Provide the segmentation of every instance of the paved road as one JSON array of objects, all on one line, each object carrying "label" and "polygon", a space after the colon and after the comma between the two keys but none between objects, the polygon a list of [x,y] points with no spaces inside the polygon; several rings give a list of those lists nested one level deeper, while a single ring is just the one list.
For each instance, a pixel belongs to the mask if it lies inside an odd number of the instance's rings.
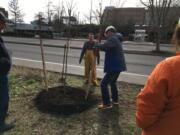
[{"label": "paved road", "polygon": [[[124,43],[123,41],[123,46],[124,50],[130,50],[147,51],[151,51],[155,49],[155,45],[153,43],[145,42],[133,42],[125,41]],[[8,37],[3,37],[4,41],[12,42],[25,43],[39,44],[39,39],[33,38],[24,38]],[[63,46],[66,42],[65,40],[46,39],[43,40],[44,44],[51,45]],[[70,46],[75,47],[82,47],[83,44],[85,40],[73,40],[70,42]],[[168,45],[166,44],[161,46],[161,50],[166,51],[174,51],[174,49],[172,45]]]},{"label": "paved road", "polygon": [[[145,55],[131,54],[125,54],[126,61],[128,70],[128,72],[149,75],[152,70],[157,63],[162,60],[166,58],[165,57]],[[12,51],[13,58],[14,57],[23,58],[37,60],[41,60],[40,52],[40,48],[37,46],[26,45],[20,44],[7,43],[6,46],[7,44],[8,49]],[[62,63],[63,59],[63,49],[59,48],[45,47],[46,60],[50,62],[53,62]],[[70,49],[69,53],[68,62],[69,64],[74,65],[79,65],[78,62],[79,57],[80,53],[80,50],[74,49]],[[150,44],[148,45],[141,45],[128,43],[124,45],[124,49],[133,50],[144,50],[146,51],[152,49],[154,46]],[[12,38],[4,37],[4,40],[7,41],[33,43],[39,43],[38,39],[20,38]],[[66,42],[65,41],[59,40],[46,40],[42,41],[46,44],[55,45],[62,45]],[[72,41],[70,46],[82,46],[83,42],[84,41]],[[98,64],[98,68],[103,68],[104,53],[102,51],[101,53],[101,62],[99,66]],[[163,46],[165,50],[166,49],[169,50],[173,50],[171,47]],[[83,66],[83,62],[81,65]]]}]

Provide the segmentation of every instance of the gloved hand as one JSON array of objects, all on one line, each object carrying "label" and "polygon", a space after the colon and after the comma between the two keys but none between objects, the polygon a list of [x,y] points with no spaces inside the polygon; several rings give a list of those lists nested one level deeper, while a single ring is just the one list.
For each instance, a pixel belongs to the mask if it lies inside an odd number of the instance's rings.
[{"label": "gloved hand", "polygon": [[79,64],[81,64],[81,59],[79,59]]},{"label": "gloved hand", "polygon": [[97,62],[98,66],[100,63],[99,59]]}]

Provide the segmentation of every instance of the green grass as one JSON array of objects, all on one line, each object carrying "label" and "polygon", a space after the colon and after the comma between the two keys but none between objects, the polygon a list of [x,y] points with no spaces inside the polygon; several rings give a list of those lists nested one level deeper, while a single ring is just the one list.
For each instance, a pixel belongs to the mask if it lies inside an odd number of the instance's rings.
[{"label": "green grass", "polygon": [[[16,127],[12,130],[8,132],[4,133],[4,135],[139,135],[141,130],[137,128],[135,122],[135,100],[139,90],[143,86],[134,85],[121,82],[118,84],[119,88],[119,95],[120,103],[119,107],[114,108],[110,111],[104,111],[102,112],[97,110],[96,106],[93,107],[86,111],[81,113],[68,116],[61,116],[43,113],[38,110],[34,104],[33,100],[40,91],[44,88],[44,84],[42,80],[42,71],[38,70],[27,69],[18,67],[14,67],[11,72],[9,76],[10,80],[10,94],[11,98],[9,110],[10,114],[7,121],[17,120]],[[84,85],[82,77],[72,76],[67,76],[67,85],[77,87],[81,87],[87,89],[86,85]],[[48,83],[50,87],[60,85],[59,81],[61,77],[59,73],[48,73]],[[88,89],[92,91],[100,96],[100,88],[96,87],[89,86]]]}]

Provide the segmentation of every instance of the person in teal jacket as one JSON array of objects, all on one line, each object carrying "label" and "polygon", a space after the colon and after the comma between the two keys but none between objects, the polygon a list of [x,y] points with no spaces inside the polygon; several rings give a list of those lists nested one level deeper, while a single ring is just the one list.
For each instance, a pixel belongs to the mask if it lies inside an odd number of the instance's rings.
[{"label": "person in teal jacket", "polygon": [[[116,84],[118,78],[121,72],[127,70],[126,66],[125,59],[122,46],[122,36],[120,33],[116,33],[116,30],[114,26],[108,26],[105,31],[105,35],[107,38],[108,39],[104,42],[106,43],[98,44],[95,47],[101,50],[105,51],[105,55],[104,68],[105,75],[101,82],[101,87],[102,99],[103,103],[98,106],[99,109],[104,109],[111,108],[112,106],[112,104],[117,105],[118,103],[118,90]],[[112,103],[110,100],[108,88],[108,85],[112,86],[111,87]]]}]

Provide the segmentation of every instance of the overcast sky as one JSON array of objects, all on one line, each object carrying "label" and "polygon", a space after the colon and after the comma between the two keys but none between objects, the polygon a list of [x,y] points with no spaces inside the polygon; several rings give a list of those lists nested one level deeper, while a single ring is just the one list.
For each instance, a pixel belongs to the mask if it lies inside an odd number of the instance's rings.
[{"label": "overcast sky", "polygon": [[[36,13],[41,12],[45,12],[46,10],[46,6],[48,2],[48,0],[19,0],[19,3],[20,7],[25,14],[24,19],[25,22],[28,23],[33,20]],[[90,7],[90,1],[92,0],[74,0],[74,3],[76,3],[75,10],[78,15],[78,11],[79,12],[79,16],[80,20],[84,20],[85,17],[84,16],[89,13]],[[140,6],[139,1],[140,0],[126,0],[124,7],[135,7]],[[119,0],[102,0],[103,6],[103,7],[108,6],[111,4],[109,3],[113,4]],[[8,10],[8,2],[11,0],[0,0],[0,7],[2,7]],[[98,4],[100,0],[93,0],[93,9],[95,9],[97,8],[99,4]],[[62,1],[60,0],[51,0],[53,3],[53,5],[58,5],[59,1]],[[64,5],[67,1],[72,1],[70,0],[63,0],[64,1]],[[12,17],[10,16],[9,16],[10,18]],[[124,0],[120,0],[122,1]]]}]

